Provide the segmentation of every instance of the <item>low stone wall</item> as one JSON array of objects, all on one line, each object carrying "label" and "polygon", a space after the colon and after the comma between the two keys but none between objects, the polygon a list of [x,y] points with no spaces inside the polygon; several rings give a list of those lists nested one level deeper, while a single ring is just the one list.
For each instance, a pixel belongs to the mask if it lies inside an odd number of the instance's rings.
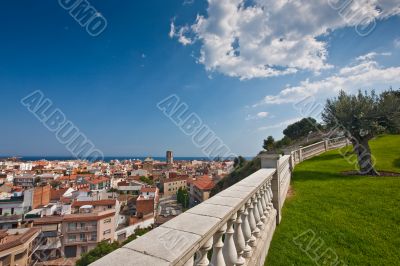
[{"label": "low stone wall", "polygon": [[[260,266],[264,264],[275,229],[282,219],[281,211],[285,201],[290,184],[292,171],[296,164],[328,150],[345,146],[349,143],[344,137],[317,143],[291,152],[285,156],[265,154],[260,155],[261,159],[262,169],[193,208],[189,210],[114,252],[91,264],[95,266],[102,265],[183,265],[188,266],[199,265],[226,266],[241,265]],[[208,259],[211,253],[211,260]]]},{"label": "low stone wall", "polygon": [[[118,262],[118,265],[210,265],[250,265],[254,263],[255,254],[261,253],[265,254],[263,247],[268,247],[276,225],[276,212],[273,206],[271,184],[276,169],[261,169],[238,183],[148,233],[96,262],[91,265],[108,265]],[[212,256],[210,262],[207,253],[212,249]],[[265,259],[258,256],[257,263],[262,263],[259,259]]]},{"label": "low stone wall", "polygon": [[125,227],[117,231],[115,231],[114,238],[115,242],[116,241],[118,240],[118,236],[123,235],[125,235],[125,239],[126,238],[134,234],[136,229],[141,228],[145,228],[149,227],[154,224],[154,218],[149,218],[133,225]]}]

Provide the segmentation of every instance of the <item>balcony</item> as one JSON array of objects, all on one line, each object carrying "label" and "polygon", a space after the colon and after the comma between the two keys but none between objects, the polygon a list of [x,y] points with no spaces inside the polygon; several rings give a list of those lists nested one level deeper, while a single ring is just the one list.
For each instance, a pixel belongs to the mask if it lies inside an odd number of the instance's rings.
[{"label": "balcony", "polygon": [[262,168],[258,171],[220,193],[135,240],[90,265],[97,266],[114,264],[123,265],[182,265],[186,266],[203,265],[223,266],[228,265],[263,265],[276,227],[281,222],[281,210],[285,201],[291,178],[291,174],[295,165],[305,159],[319,154],[323,151],[344,146],[348,143],[346,139],[337,139],[333,142],[325,141],[294,151],[290,151],[288,155],[283,156],[271,154],[260,154]]},{"label": "balcony", "polygon": [[86,226],[84,227],[69,228],[68,226],[67,231],[69,233],[74,232],[72,233],[81,232],[93,232],[97,231],[97,226]]},{"label": "balcony", "polygon": [[75,244],[92,243],[97,243],[97,238],[93,238],[89,237],[87,238],[82,238],[70,239],[66,239],[66,244],[68,245]]}]

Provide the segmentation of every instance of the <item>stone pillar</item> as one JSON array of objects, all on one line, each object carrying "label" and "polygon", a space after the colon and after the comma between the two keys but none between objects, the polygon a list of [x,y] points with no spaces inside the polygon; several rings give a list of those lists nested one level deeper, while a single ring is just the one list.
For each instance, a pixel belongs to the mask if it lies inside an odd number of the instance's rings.
[{"label": "stone pillar", "polygon": [[330,140],[326,139],[324,140],[325,150],[326,151],[328,151],[329,147],[329,141]]},{"label": "stone pillar", "polygon": [[300,146],[299,147],[299,163],[303,161],[303,152],[302,148],[304,147]]},{"label": "stone pillar", "polygon": [[272,168],[276,169],[276,171],[274,175],[271,184],[272,194],[272,203],[274,207],[277,211],[276,221],[278,225],[279,224],[281,220],[280,195],[280,176],[278,172],[279,166],[278,164],[280,156],[279,154],[264,154],[260,156],[261,158],[261,167],[264,168]]}]

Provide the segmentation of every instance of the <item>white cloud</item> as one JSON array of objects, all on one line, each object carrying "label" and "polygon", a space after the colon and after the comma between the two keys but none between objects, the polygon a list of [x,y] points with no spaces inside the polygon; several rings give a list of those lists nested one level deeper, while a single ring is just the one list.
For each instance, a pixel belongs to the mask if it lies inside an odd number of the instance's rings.
[{"label": "white cloud", "polygon": [[267,112],[260,112],[255,115],[248,115],[245,120],[251,120],[262,119],[268,117],[269,113]]},{"label": "white cloud", "polygon": [[297,86],[288,87],[284,89],[277,95],[268,95],[260,102],[252,106],[254,107],[265,104],[279,104],[294,103],[310,96],[322,97],[324,98],[336,95],[339,90],[343,90],[353,92],[359,89],[371,89],[382,90],[389,89],[390,86],[400,86],[400,67],[389,67],[385,68],[380,66],[377,62],[372,59],[375,56],[369,55],[365,55],[362,60],[358,60],[356,64],[344,67],[335,74],[327,77],[321,80],[311,82],[308,79],[303,81]]},{"label": "white cloud", "polygon": [[393,43],[395,48],[400,48],[400,37],[398,38],[396,38]]},{"label": "white cloud", "polygon": [[271,129],[275,129],[284,128],[291,124],[292,124],[302,119],[301,117],[299,117],[295,118],[289,119],[273,125],[261,127],[257,129],[260,131],[263,131]]},{"label": "white cloud", "polygon": [[179,42],[185,46],[188,45],[192,44],[193,42],[190,38],[185,35],[190,31],[190,27],[189,26],[185,26],[177,28],[175,25],[174,21],[171,21],[170,28],[169,37],[172,38],[177,38]]},{"label": "white cloud", "polygon": [[268,112],[259,112],[257,115],[257,117],[262,118],[264,118],[268,116]]},{"label": "white cloud", "polygon": [[389,56],[392,54],[389,52],[379,53],[375,52],[371,52],[369,53],[368,53],[364,55],[360,56],[356,58],[356,61],[364,61],[371,60],[377,57],[378,56]]},{"label": "white cloud", "polygon": [[194,0],[184,0],[183,3],[183,5],[192,5],[194,2]]},{"label": "white cloud", "polygon": [[[400,13],[399,0],[359,0],[347,1],[331,0],[327,1],[313,0],[208,0],[207,16],[198,15],[195,23],[190,26],[176,27],[172,22],[170,37],[176,37],[184,46],[198,41],[202,44],[198,61],[209,71],[217,71],[226,75],[243,79],[277,76],[294,73],[300,70],[308,70],[316,73],[331,67],[326,61],[328,56],[326,43],[316,38],[333,30],[343,27],[361,25],[371,25],[373,20],[386,18]],[[349,4],[341,8],[339,4]]]}]

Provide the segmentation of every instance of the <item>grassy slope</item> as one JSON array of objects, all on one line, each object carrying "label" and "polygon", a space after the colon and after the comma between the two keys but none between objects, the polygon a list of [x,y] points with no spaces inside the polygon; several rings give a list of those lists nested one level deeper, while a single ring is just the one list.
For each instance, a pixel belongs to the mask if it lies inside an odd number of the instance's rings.
[{"label": "grassy slope", "polygon": [[[341,260],[350,265],[400,265],[400,177],[371,177],[343,176],[338,173],[347,170],[355,170],[335,151],[331,151],[296,166],[292,182],[295,195],[287,200],[283,209],[283,218],[275,233],[266,263],[266,265],[316,265],[313,261],[294,244],[293,238],[305,231],[310,229],[314,231],[317,237],[321,237],[325,243],[321,253],[328,248],[332,248]],[[382,136],[371,142],[372,151],[376,159],[377,169],[400,172],[400,136]]]}]

